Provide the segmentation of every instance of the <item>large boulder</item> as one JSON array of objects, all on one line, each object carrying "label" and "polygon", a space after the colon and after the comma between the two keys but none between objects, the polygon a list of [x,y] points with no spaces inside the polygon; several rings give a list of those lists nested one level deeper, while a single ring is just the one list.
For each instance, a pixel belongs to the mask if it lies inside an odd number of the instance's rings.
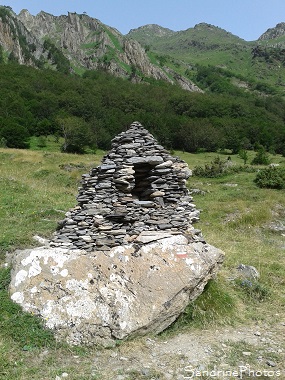
[{"label": "large boulder", "polygon": [[51,241],[44,247],[17,252],[14,256],[12,279],[10,289],[12,299],[26,310],[42,317],[48,327],[54,330],[57,337],[66,340],[71,344],[98,344],[109,345],[117,339],[123,339],[129,336],[151,332],[158,333],[170,325],[186,307],[188,303],[199,295],[210,278],[215,275],[223,259],[223,253],[205,242],[200,231],[193,227],[193,223],[199,220],[199,211],[192,202],[186,183],[191,171],[183,160],[171,156],[140,123],[134,122],[127,131],[121,133],[112,140],[112,149],[103,158],[100,166],[83,175],[77,198],[78,204],[66,213]]},{"label": "large boulder", "polygon": [[105,346],[114,344],[115,340],[148,333],[159,333],[170,325],[193,299],[199,295],[210,278],[214,276],[223,258],[222,252],[198,238],[194,229],[189,231],[188,236],[163,232],[142,232],[132,243],[112,248],[108,251],[100,251],[90,252],[49,247],[48,246],[20,251],[15,255],[10,290],[12,299],[21,305],[23,309],[43,318],[47,327],[53,329],[56,337],[73,345],[84,344],[99,344]]}]

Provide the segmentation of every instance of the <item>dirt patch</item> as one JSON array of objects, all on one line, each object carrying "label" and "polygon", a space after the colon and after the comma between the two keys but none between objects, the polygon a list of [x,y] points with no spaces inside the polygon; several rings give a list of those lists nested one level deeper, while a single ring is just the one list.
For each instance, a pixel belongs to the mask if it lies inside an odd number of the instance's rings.
[{"label": "dirt patch", "polygon": [[98,351],[92,366],[93,375],[102,380],[122,380],[143,379],[178,380],[194,378],[209,379],[213,377],[217,379],[229,379],[233,378],[234,371],[242,371],[239,378],[247,379],[247,371],[255,371],[259,378],[267,378],[269,373],[271,378],[285,378],[285,344],[284,340],[285,332],[285,322],[278,322],[275,326],[259,325],[237,328],[224,328],[209,330],[196,330],[192,332],[183,333],[165,338],[159,337],[146,337],[133,341],[124,343],[114,349]]}]

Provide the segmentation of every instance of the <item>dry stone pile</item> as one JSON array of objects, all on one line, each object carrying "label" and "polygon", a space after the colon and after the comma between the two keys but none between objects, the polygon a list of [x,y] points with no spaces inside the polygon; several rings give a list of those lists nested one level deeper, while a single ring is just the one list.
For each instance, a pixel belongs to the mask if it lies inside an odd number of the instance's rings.
[{"label": "dry stone pile", "polygon": [[130,336],[161,332],[175,320],[190,302],[199,296],[207,282],[216,274],[224,258],[222,251],[206,243],[200,231],[191,224],[199,219],[199,214],[186,187],[186,180],[191,173],[186,163],[170,155],[139,122],[134,122],[127,131],[120,134],[112,141],[112,149],[103,159],[101,165],[83,176],[77,199],[78,205],[66,214],[52,240],[44,246],[15,252],[10,290],[11,298],[25,310],[41,317],[47,327],[53,329],[57,338],[72,344],[91,344],[113,345],[116,339],[123,339]]},{"label": "dry stone pile", "polygon": [[70,249],[78,248],[90,251],[95,249],[108,250],[112,247],[131,241],[133,237],[144,231],[184,231],[199,218],[199,213],[195,208],[186,186],[186,179],[192,174],[186,163],[179,159],[171,156],[153,137],[140,123],[134,122],[128,130],[118,135],[112,142],[112,150],[104,157],[101,165],[91,170],[90,174],[83,175],[82,186],[79,190],[78,201],[79,206],[68,212],[65,219],[60,223],[60,228],[54,240],[54,246],[64,246]]}]

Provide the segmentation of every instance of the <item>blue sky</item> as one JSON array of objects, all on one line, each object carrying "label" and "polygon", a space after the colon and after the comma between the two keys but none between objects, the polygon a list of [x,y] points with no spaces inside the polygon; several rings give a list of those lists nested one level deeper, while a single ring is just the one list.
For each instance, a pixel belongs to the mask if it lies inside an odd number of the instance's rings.
[{"label": "blue sky", "polygon": [[158,24],[162,26],[176,31],[188,29],[199,23],[204,22],[220,27],[248,41],[255,40],[269,28],[273,27],[280,22],[285,22],[285,0],[79,0],[4,0],[0,4],[11,6],[17,14],[23,9],[28,9],[30,13],[34,15],[42,10],[55,15],[67,14],[67,11],[81,13],[85,12],[90,16],[98,19],[108,25],[117,28],[121,33],[126,34],[130,29],[149,24]]}]

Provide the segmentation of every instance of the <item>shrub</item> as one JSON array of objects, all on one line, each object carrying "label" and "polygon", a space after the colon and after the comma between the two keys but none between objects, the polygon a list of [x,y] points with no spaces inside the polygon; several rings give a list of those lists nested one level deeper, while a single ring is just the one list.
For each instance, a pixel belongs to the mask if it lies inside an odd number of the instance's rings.
[{"label": "shrub", "polygon": [[258,172],[254,181],[257,185],[258,187],[262,188],[283,189],[285,188],[285,168],[274,167],[263,169]]},{"label": "shrub", "polygon": [[200,166],[196,166],[193,170],[193,174],[194,176],[203,177],[217,177],[223,175],[227,167],[227,161],[224,161],[219,158],[221,157],[216,157],[210,164],[206,164],[204,168]]},{"label": "shrub", "polygon": [[244,164],[245,166],[248,160],[248,154],[247,150],[243,149],[241,149],[238,153],[239,157],[244,161]]},{"label": "shrub", "polygon": [[204,168],[200,166],[198,166],[194,167],[193,171],[193,175],[195,176],[202,177],[219,177],[227,175],[232,173],[247,172],[251,172],[257,170],[253,168],[246,165],[241,166],[237,165],[236,165],[231,161],[230,156],[227,160],[223,160],[219,157],[216,157],[210,164],[206,164]]},{"label": "shrub", "polygon": [[260,146],[255,157],[254,158],[251,163],[253,165],[268,165],[270,162],[268,154],[266,152],[265,148],[262,146]]},{"label": "shrub", "polygon": [[252,301],[256,301],[261,302],[268,298],[270,296],[270,292],[269,288],[265,285],[257,281],[244,280],[236,279],[235,284],[243,290],[243,291]]},{"label": "shrub", "polygon": [[28,138],[29,140],[29,133],[27,129],[23,126],[12,120],[11,121],[7,121],[0,131],[0,135],[1,141],[5,142],[6,146],[9,148],[14,148],[25,149],[29,147]]}]

